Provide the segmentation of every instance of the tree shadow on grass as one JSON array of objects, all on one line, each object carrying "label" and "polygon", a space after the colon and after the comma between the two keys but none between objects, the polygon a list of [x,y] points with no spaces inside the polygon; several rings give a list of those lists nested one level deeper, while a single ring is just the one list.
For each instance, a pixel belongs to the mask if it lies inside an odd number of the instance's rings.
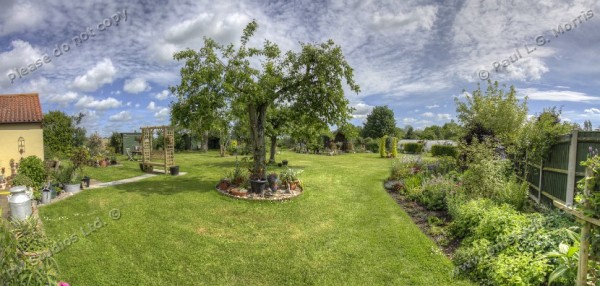
[{"label": "tree shadow on grass", "polygon": [[191,176],[185,177],[188,175],[174,177],[166,175],[158,175],[161,176],[166,176],[161,180],[144,180],[132,183],[113,186],[116,189],[124,193],[138,193],[145,196],[156,195],[172,195],[186,193],[207,193],[215,190],[215,186],[219,182],[212,177],[205,177]]}]

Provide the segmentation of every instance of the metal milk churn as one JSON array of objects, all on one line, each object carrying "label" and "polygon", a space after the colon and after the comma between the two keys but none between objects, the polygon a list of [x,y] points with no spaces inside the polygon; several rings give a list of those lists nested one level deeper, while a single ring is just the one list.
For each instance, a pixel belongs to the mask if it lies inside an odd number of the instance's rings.
[{"label": "metal milk churn", "polygon": [[43,204],[47,204],[51,202],[51,198],[52,194],[50,189],[48,188],[44,188],[42,191],[41,203]]},{"label": "metal milk churn", "polygon": [[30,197],[26,194],[27,188],[24,186],[15,186],[10,189],[11,194],[8,199],[9,205],[10,205],[11,215],[14,219],[20,220],[24,220],[31,216],[32,212],[32,208],[31,201]]}]

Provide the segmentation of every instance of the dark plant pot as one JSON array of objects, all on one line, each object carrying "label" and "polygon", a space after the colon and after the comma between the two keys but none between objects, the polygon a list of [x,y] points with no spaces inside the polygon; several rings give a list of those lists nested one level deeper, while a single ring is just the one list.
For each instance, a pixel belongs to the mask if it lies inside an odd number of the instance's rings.
[{"label": "dark plant pot", "polygon": [[282,163],[278,163],[278,167],[282,167],[284,165]]},{"label": "dark plant pot", "polygon": [[111,165],[116,165],[119,163],[115,160],[112,160],[110,161]]},{"label": "dark plant pot", "polygon": [[172,176],[176,176],[179,175],[179,166],[173,166],[171,167],[170,168],[170,173]]},{"label": "dark plant pot", "polygon": [[282,163],[283,166],[288,166],[288,160],[283,160]]},{"label": "dark plant pot", "polygon": [[86,176],[85,175],[82,181],[83,182],[85,187],[88,188],[89,188],[90,184],[90,177]]},{"label": "dark plant pot", "polygon": [[252,192],[256,193],[257,194],[261,194],[264,190],[266,186],[267,182],[267,180],[256,180],[252,179],[251,181],[250,179]]},{"label": "dark plant pot", "polygon": [[141,163],[139,163],[140,170],[143,172],[145,172],[144,165]]},{"label": "dark plant pot", "polygon": [[275,191],[279,190],[277,189],[279,188],[277,183],[271,183],[270,185],[271,191],[275,192]]}]

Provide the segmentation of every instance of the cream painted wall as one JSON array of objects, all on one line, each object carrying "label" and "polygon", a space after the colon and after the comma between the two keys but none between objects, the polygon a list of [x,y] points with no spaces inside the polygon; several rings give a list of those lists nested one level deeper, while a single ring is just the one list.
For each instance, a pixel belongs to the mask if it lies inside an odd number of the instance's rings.
[{"label": "cream painted wall", "polygon": [[[5,176],[10,176],[10,159],[15,159],[16,163],[22,158],[34,155],[44,160],[43,131],[40,123],[25,123],[23,124],[0,124],[0,169],[5,166],[6,170]],[[18,141],[19,137],[24,137],[25,152],[21,155],[18,149]]]}]

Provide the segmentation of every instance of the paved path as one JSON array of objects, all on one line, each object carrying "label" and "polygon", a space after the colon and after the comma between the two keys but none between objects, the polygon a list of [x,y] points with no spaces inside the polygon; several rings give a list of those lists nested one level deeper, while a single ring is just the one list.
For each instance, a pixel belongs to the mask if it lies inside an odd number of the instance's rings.
[{"label": "paved path", "polygon": [[[151,177],[157,176],[157,174],[145,174],[143,175],[131,178],[121,180],[110,182],[96,184],[92,185],[88,188],[85,189],[94,189],[108,187],[118,185],[135,182]],[[178,176],[181,176],[187,174],[186,172],[180,172]]]},{"label": "paved path", "polygon": [[124,184],[134,182],[136,182],[147,178],[156,176],[156,174],[145,174],[143,175],[131,178],[121,180],[110,182],[101,183],[93,185],[90,185],[90,187],[85,189],[94,189],[107,187]]},{"label": "paved path", "polygon": [[[125,184],[140,181],[144,179],[152,177],[157,176],[157,174],[145,174],[140,176],[116,181],[101,183],[90,185],[86,190],[92,189],[96,189],[113,186]],[[2,210],[1,217],[8,218],[9,212],[9,206],[7,196],[10,193],[7,191],[3,191],[3,189],[0,193],[0,207]],[[58,201],[66,197],[62,197],[60,198],[54,199],[51,203]],[[180,172],[178,176],[181,176],[187,174],[186,172]],[[69,193],[65,193],[70,196],[74,194]]]}]

